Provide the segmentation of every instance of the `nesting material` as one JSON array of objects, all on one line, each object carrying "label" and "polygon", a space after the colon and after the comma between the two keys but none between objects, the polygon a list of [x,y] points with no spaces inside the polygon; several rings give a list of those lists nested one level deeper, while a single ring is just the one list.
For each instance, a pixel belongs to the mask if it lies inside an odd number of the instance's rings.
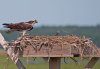
[{"label": "nesting material", "polygon": [[[18,38],[15,42],[14,40],[15,46],[16,47],[18,46],[22,48],[22,50],[26,51],[35,50],[32,52],[37,53],[40,51],[43,52],[43,51],[40,50],[49,50],[48,53],[51,54],[49,53],[54,54],[58,54],[56,53],[63,55],[63,53],[66,54],[74,54],[72,55],[79,54],[81,58],[82,57],[87,56],[92,56],[90,57],[100,54],[98,49],[94,43],[92,42],[90,38],[86,38],[85,36],[81,37],[76,36],[74,35],[60,36],[27,36],[29,35]],[[57,52],[52,52],[52,51],[56,51]],[[30,50],[27,49],[29,48]]]}]

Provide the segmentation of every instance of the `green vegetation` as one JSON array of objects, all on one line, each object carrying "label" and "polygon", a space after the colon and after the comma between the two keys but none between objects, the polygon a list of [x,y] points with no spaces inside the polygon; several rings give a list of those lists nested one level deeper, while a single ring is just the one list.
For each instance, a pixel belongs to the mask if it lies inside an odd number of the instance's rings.
[{"label": "green vegetation", "polygon": [[[68,61],[71,61],[66,64],[64,62],[62,58],[62,60],[61,69],[84,69],[84,67],[88,62],[89,61],[85,59],[84,61],[83,61],[78,58],[75,59],[79,61],[79,63],[77,63],[77,64],[73,62],[70,58],[67,58]],[[6,58],[8,58],[4,51],[2,50],[0,50],[0,69],[17,69],[16,65],[9,59]],[[37,63],[35,62],[31,64],[28,63],[28,64],[24,62],[23,62],[26,68],[27,69],[49,69],[49,64],[48,63],[44,63],[43,59],[39,58],[38,58],[35,60],[40,62]],[[94,67],[93,69],[99,69],[100,67],[100,61],[98,61]],[[28,61],[27,60],[27,58],[19,58],[22,60]],[[33,58],[28,58],[29,60],[33,61]],[[42,61],[42,62],[41,63],[41,61]]]},{"label": "green vegetation", "polygon": [[[3,56],[0,56],[0,69],[17,69],[16,65],[12,62],[9,60],[11,59],[7,60],[7,57]],[[80,62],[82,63],[76,64],[73,62],[72,64],[72,62],[67,64],[63,63],[61,65],[61,69],[84,69],[85,64],[86,66],[87,61],[82,62],[84,61]],[[49,69],[49,64],[47,63],[40,63],[38,64],[24,64],[26,68],[27,69]],[[100,67],[100,62],[98,62],[94,67],[93,69],[99,69]],[[41,60],[41,59],[40,58],[40,60]]]}]

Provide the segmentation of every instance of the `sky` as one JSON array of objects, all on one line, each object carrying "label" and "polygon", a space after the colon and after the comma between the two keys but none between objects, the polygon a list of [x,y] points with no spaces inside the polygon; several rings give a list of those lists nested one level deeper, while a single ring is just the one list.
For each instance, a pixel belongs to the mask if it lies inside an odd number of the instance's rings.
[{"label": "sky", "polygon": [[100,0],[0,0],[0,28],[2,27],[2,23],[15,23],[20,22],[27,21],[35,19],[39,22],[38,23],[36,26],[40,26],[45,25],[52,26],[56,25],[57,26],[63,25],[61,26],[68,25],[77,25],[81,26],[86,25],[86,26],[91,25],[89,26],[93,25],[100,24]]}]

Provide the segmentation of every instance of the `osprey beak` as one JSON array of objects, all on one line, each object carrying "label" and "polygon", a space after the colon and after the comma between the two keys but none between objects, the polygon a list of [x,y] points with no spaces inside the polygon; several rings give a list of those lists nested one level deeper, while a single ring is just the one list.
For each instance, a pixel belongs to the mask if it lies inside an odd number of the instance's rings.
[{"label": "osprey beak", "polygon": [[33,21],[36,23],[38,23],[38,21],[36,20]]}]

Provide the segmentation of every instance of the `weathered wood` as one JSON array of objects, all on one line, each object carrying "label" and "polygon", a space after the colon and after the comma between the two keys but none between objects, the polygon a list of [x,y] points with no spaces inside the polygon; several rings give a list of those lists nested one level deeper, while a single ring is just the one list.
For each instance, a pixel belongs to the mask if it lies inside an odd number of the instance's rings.
[{"label": "weathered wood", "polygon": [[63,57],[61,58],[66,57],[74,57],[74,55],[70,54],[72,55],[66,55],[68,54],[62,55],[54,55],[42,54],[36,54],[34,55],[23,55],[23,57]]},{"label": "weathered wood", "polygon": [[0,34],[0,43],[4,49],[5,51],[7,47],[6,43],[7,45],[7,43],[1,33]]},{"label": "weathered wood", "polygon": [[16,54],[13,52],[13,48],[12,47],[8,47],[7,43],[1,33],[0,34],[0,43],[6,52],[7,54],[16,65],[17,65],[18,69],[26,69],[22,63],[21,62],[19,58],[18,60],[18,54]]},{"label": "weathered wood", "polygon": [[49,69],[61,69],[61,58],[55,57],[51,57],[49,61]]},{"label": "weathered wood", "polygon": [[19,69],[27,69],[25,67],[19,59],[18,60],[16,64],[18,68]]},{"label": "weathered wood", "polygon": [[93,67],[99,59],[99,57],[93,57],[85,67],[85,69],[92,69]]},{"label": "weathered wood", "polygon": [[[73,57],[73,54],[71,54],[71,46],[63,46],[63,48],[60,47],[62,46],[53,46],[52,50],[51,48],[47,46],[43,46],[39,51],[40,45],[39,47],[38,45],[36,49],[38,50],[33,50],[35,49],[31,47],[33,46],[27,46],[27,47],[23,49],[23,55],[20,56],[27,57]],[[37,46],[35,46],[35,47],[36,47]]]}]

